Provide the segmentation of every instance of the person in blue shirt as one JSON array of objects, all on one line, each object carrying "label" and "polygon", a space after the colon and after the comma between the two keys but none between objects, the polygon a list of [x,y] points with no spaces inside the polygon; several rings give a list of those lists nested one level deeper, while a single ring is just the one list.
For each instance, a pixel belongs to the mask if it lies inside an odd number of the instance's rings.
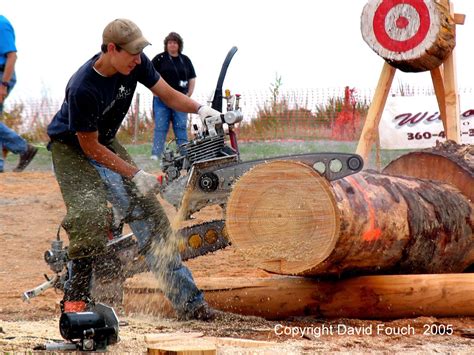
[{"label": "person in blue shirt", "polygon": [[[0,77],[1,81],[0,88],[0,119],[3,114],[3,106],[6,98],[13,88],[16,82],[15,69],[15,65],[17,58],[17,52],[15,40],[15,35],[13,27],[9,21],[5,16],[0,15]],[[37,153],[38,149],[27,142],[13,130],[0,121],[0,173],[4,172],[4,159],[9,151],[20,155],[19,163],[12,171],[20,172],[25,169]]]},{"label": "person in blue shirt", "polygon": [[212,320],[215,313],[204,300],[202,291],[197,288],[190,271],[182,262],[170,222],[156,196],[161,180],[156,176],[140,169],[117,139],[116,134],[131,105],[138,82],[147,87],[171,107],[184,112],[197,113],[202,118],[221,114],[208,106],[204,106],[185,95],[171,88],[155,69],[143,50],[149,44],[136,24],[128,19],[116,19],[108,24],[103,31],[101,51],[84,63],[70,79],[67,85],[63,104],[52,120],[47,129],[50,140],[48,147],[52,154],[54,170],[68,212],[62,223],[69,237],[68,255],[71,260],[70,276],[65,286],[62,307],[64,312],[84,311],[91,300],[90,284],[94,271],[106,268],[104,255],[112,220],[110,204],[127,222],[137,238],[141,251],[164,293],[171,302],[180,319]]}]

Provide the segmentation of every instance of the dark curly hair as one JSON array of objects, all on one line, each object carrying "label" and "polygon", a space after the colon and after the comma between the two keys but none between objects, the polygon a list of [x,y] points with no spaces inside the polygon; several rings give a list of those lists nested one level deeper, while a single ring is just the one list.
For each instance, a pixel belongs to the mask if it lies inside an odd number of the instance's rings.
[{"label": "dark curly hair", "polygon": [[175,32],[171,32],[165,37],[164,42],[164,51],[167,51],[167,45],[168,41],[172,40],[177,42],[178,44],[178,52],[181,53],[182,53],[183,49],[183,40],[181,36],[177,33]]}]

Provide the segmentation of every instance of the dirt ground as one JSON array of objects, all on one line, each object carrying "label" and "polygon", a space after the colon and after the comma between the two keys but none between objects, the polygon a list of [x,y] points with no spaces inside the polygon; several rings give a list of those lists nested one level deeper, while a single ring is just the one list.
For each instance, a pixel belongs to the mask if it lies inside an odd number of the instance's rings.
[{"label": "dirt ground", "polygon": [[[470,353],[474,352],[474,339],[461,335],[467,329],[474,329],[474,318],[460,318],[438,319],[431,317],[393,320],[389,322],[342,319],[325,320],[312,318],[300,318],[281,322],[269,321],[259,318],[221,313],[215,323],[191,322],[179,322],[172,318],[137,315],[124,315],[119,318],[128,323],[120,328],[121,341],[108,349],[112,352],[144,353],[147,349],[144,338],[145,334],[160,334],[178,332],[200,332],[209,337],[228,337],[270,341],[276,344],[263,350],[222,348],[218,353],[266,353],[283,352],[287,353],[340,352],[392,352],[399,353],[414,352]],[[59,311],[58,303],[62,296],[51,289],[27,303],[22,301],[21,296],[24,291],[45,281],[43,274],[52,274],[43,259],[43,255],[56,235],[59,223],[65,212],[58,186],[52,173],[48,171],[26,172],[0,174],[0,352],[15,351],[31,351],[37,345],[61,340],[58,328]],[[196,277],[205,275],[211,268],[215,276],[244,275],[249,274],[258,275],[261,271],[239,264],[242,260],[230,249],[205,258],[205,264],[197,258],[187,263]],[[284,334],[282,330],[297,326],[316,329],[344,327],[358,329],[373,328],[382,323],[397,332],[413,328],[409,335],[397,334],[388,335],[377,333],[357,335],[350,335],[337,332],[320,336],[310,334],[305,336]],[[432,324],[452,325],[453,331],[452,335],[424,334],[424,327]],[[233,265],[233,271],[229,273],[229,265]],[[174,211],[169,208],[170,217]]]}]

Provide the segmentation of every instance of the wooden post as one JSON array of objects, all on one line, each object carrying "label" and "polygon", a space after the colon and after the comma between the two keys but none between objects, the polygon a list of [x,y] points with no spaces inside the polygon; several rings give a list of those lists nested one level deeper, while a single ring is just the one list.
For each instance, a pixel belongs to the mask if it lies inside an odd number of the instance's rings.
[{"label": "wooden post", "polygon": [[378,130],[376,132],[376,143],[375,160],[376,170],[377,172],[381,172],[382,168],[381,155],[381,151],[380,136]]},{"label": "wooden post", "polygon": [[356,151],[363,159],[366,164],[369,159],[369,155],[376,136],[381,117],[383,112],[388,95],[392,84],[396,69],[386,62],[385,61],[382,70],[376,90],[365,121],[358,144]]},{"label": "wooden post", "polygon": [[[460,117],[459,98],[456,73],[455,51],[454,49],[445,61],[443,66],[444,68],[445,95],[446,105],[446,139],[451,140],[457,143],[460,143],[460,134],[459,121]],[[451,3],[450,8],[451,16],[452,14],[454,17],[453,6]]]},{"label": "wooden post", "polygon": [[447,124],[446,97],[444,83],[442,70],[442,66],[438,66],[440,67],[435,68],[430,71],[431,76],[437,101],[441,119],[442,119],[443,125],[445,132],[447,132]]}]

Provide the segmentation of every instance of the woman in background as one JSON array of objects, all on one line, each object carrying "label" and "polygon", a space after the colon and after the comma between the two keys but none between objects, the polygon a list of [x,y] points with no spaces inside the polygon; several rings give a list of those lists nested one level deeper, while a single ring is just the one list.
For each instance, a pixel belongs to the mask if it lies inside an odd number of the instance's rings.
[{"label": "woman in background", "polygon": [[[176,90],[190,97],[194,91],[196,75],[193,65],[188,56],[182,54],[183,48],[183,39],[177,32],[171,32],[164,38],[164,52],[160,53],[153,58],[152,62],[155,68],[170,86]],[[174,110],[166,105],[159,97],[153,96],[153,108],[155,123],[154,136],[151,159],[156,160],[161,159],[163,152],[170,122],[172,123],[177,146],[188,142],[187,131],[187,113]]]}]

